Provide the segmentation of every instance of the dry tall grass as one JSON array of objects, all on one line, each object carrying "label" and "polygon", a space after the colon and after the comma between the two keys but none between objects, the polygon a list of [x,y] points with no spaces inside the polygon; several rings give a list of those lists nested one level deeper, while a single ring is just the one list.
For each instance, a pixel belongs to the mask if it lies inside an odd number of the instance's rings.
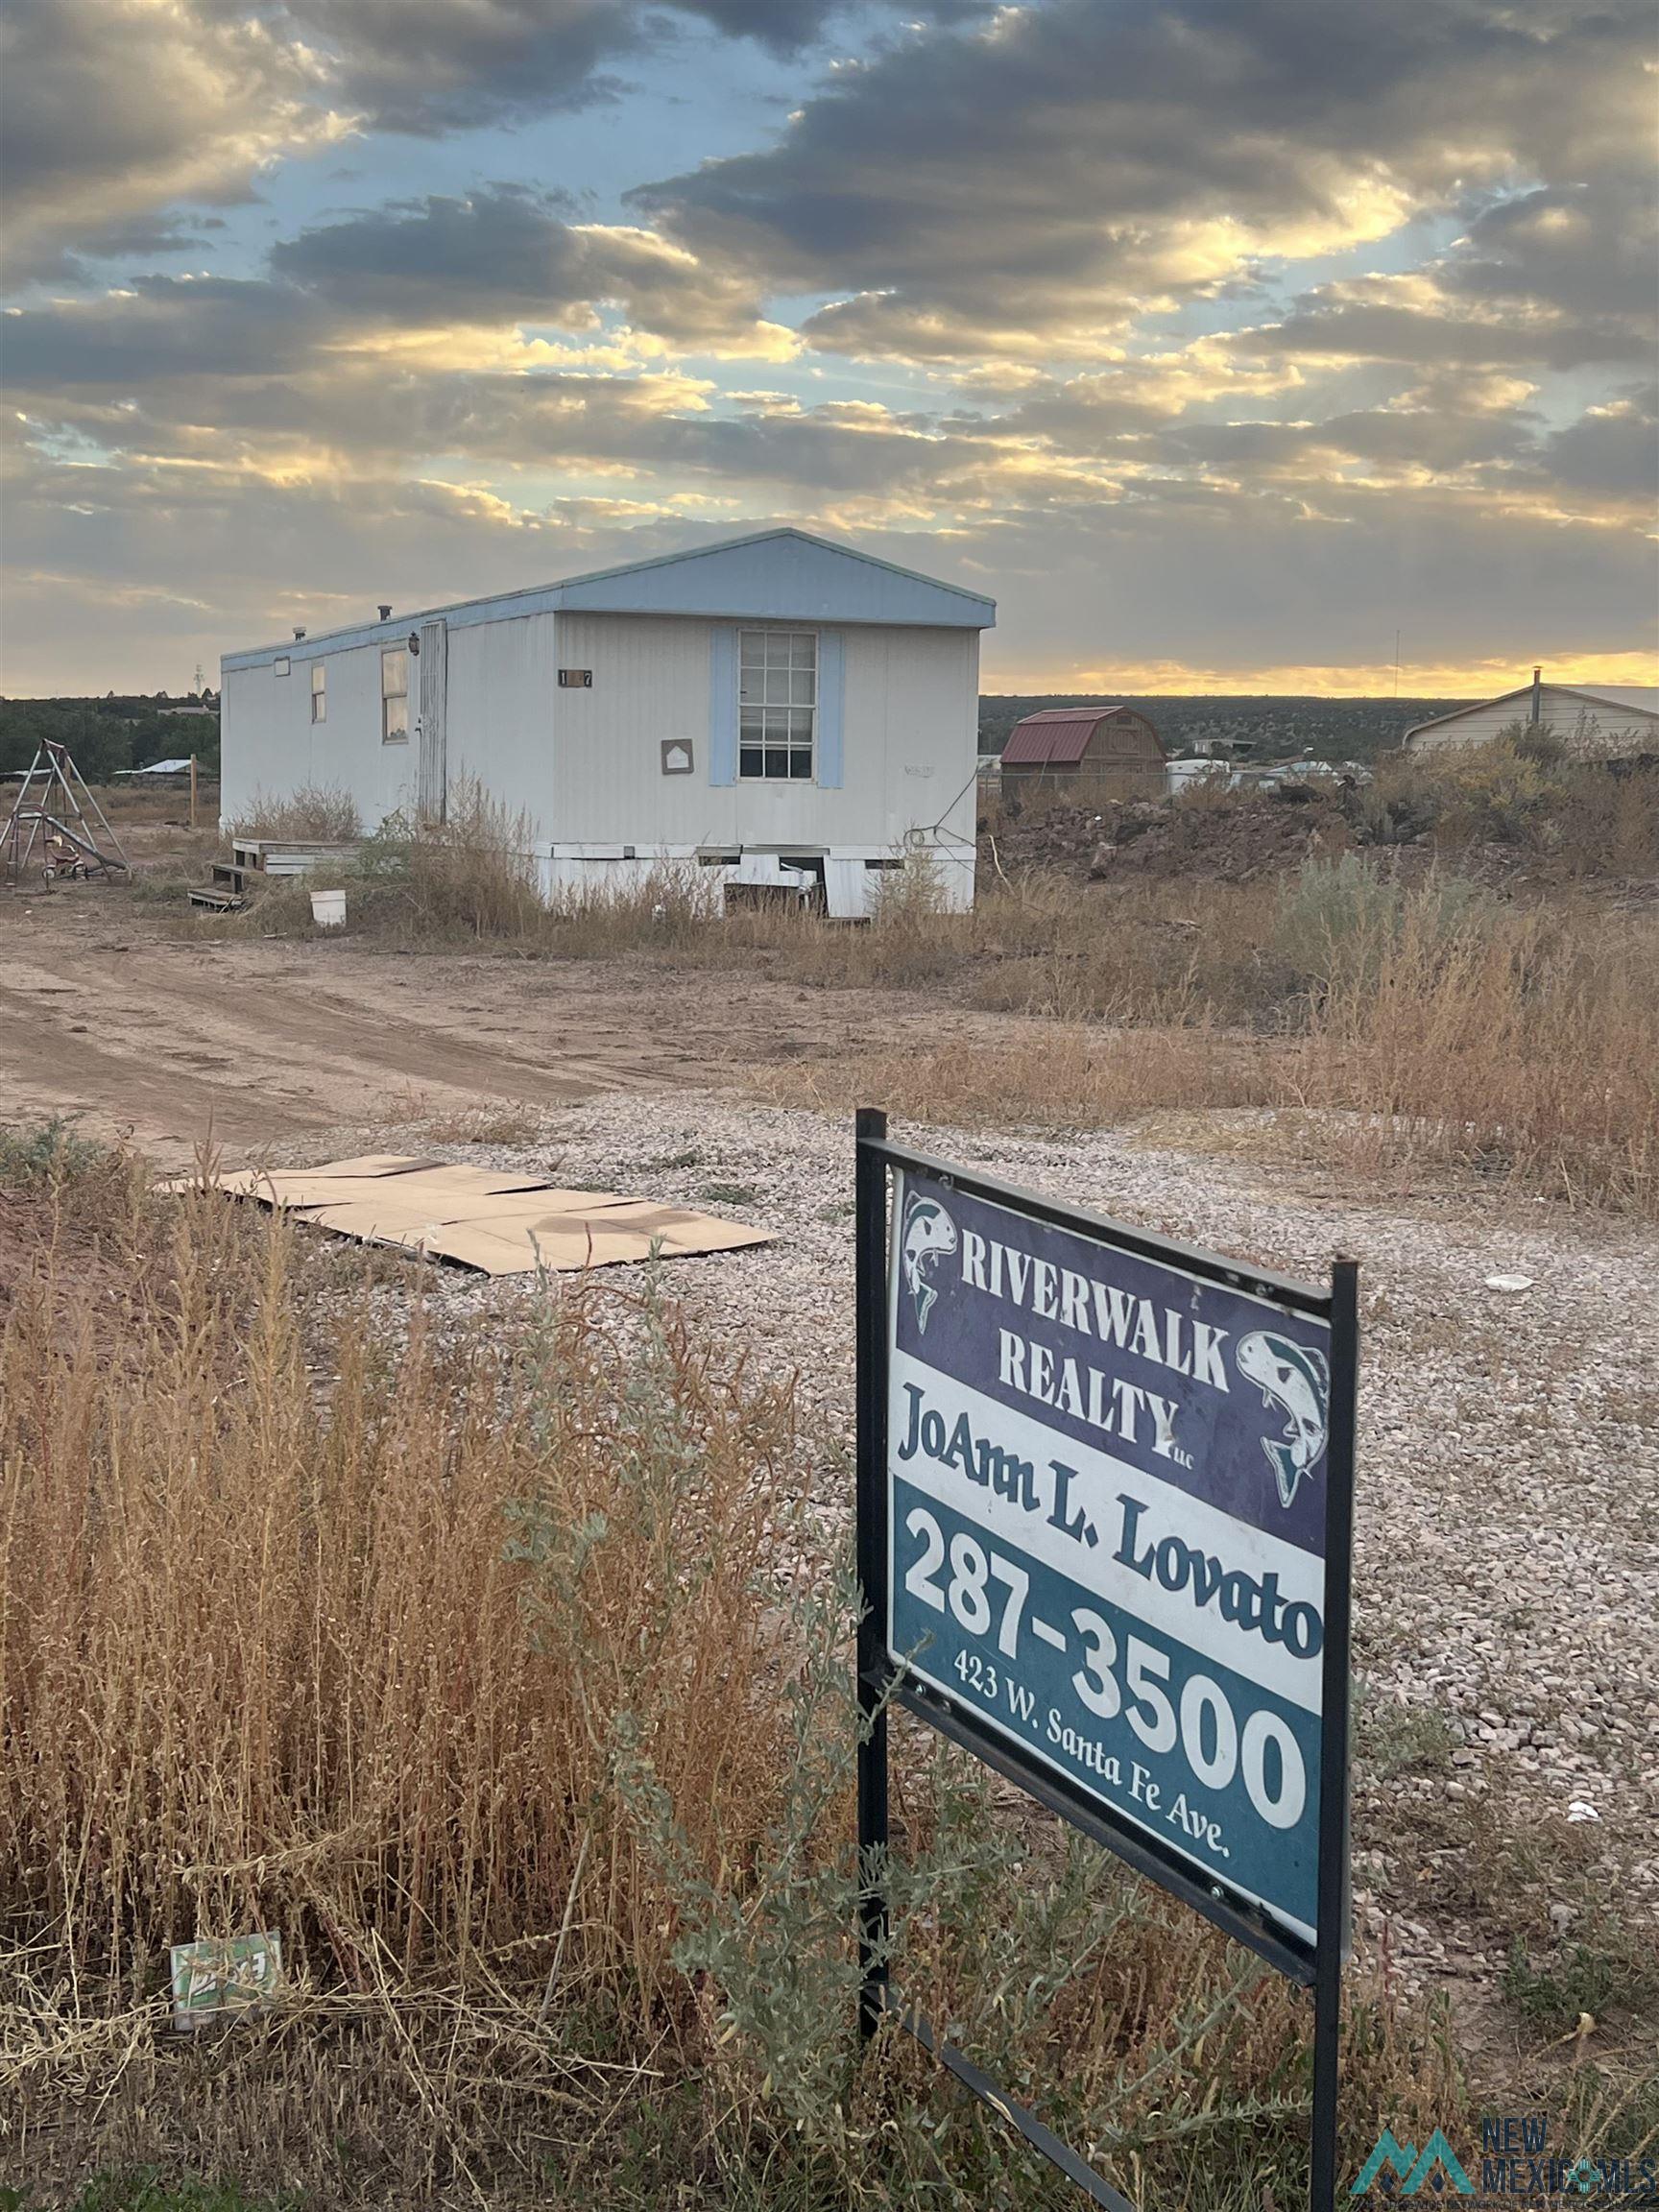
[{"label": "dry tall grass", "polygon": [[[1059,1017],[999,1044],[872,1053],[758,1071],[755,1079],[770,1096],[843,1112],[869,1100],[922,1122],[1097,1128],[1163,1108],[1319,1108],[1299,1123],[1299,1142],[1352,1168],[1467,1167],[1557,1198],[1659,1217],[1659,919],[1568,902],[1508,905],[1456,880],[1431,877],[1408,891],[1352,856],[1310,866],[1278,892],[1226,890],[1194,935],[1170,920],[1168,892],[1114,905],[1119,929],[1098,929],[1096,947],[1021,951],[1032,902],[986,902],[974,924],[987,932],[1007,925],[1015,956],[978,980],[974,998]],[[1252,984],[1258,994],[1247,1029],[1238,1010]],[[1079,1022],[1098,1009],[1105,1025]]]},{"label": "dry tall grass", "polygon": [[1659,871],[1659,766],[1650,761],[1609,764],[1595,757],[1596,732],[1589,728],[1560,733],[1546,726],[1534,732],[1518,723],[1486,746],[1428,753],[1404,750],[1382,757],[1374,785],[1356,802],[1361,821],[1385,836],[1421,832],[1448,856],[1473,845],[1507,847],[1540,873],[1563,880],[1649,877]]},{"label": "dry tall grass", "polygon": [[[768,1474],[782,1475],[792,1434],[786,1395],[735,1389],[675,1326],[653,1327],[656,1394],[618,1388],[616,1346],[588,1303],[558,1306],[518,1363],[477,1338],[445,1347],[421,1319],[395,1352],[377,1334],[367,1298],[346,1299],[328,1333],[333,1377],[325,1402],[315,1390],[288,1230],[257,1228],[211,1193],[180,1200],[123,1253],[135,1283],[117,1361],[98,1358],[92,1309],[72,1310],[46,1278],[17,1303],[5,1339],[0,1600],[8,1760],[0,1832],[7,1909],[54,1928],[68,1971],[139,1986],[166,1943],[264,1918],[287,1930],[301,1973],[357,1982],[380,1948],[406,1969],[439,1958],[462,1969],[472,1954],[559,1924],[582,1834],[589,1839],[577,1913],[583,1960],[655,2003],[667,1949],[651,1892],[606,1806],[606,1732],[623,1706],[710,1870],[752,1841],[759,1782],[770,1755],[755,1609],[741,1602],[768,1527]],[[524,1608],[555,1565],[509,1558],[509,1505],[527,1515],[549,1487],[572,1530],[627,1529],[625,1547],[590,1540],[558,1607],[527,1634]],[[684,1530],[639,1512],[662,1455],[675,1455],[675,1506],[700,1527],[696,1585],[662,1600],[686,1567]],[[661,1648],[665,1622],[685,1641]]]},{"label": "dry tall grass", "polygon": [[246,838],[276,839],[290,838],[301,841],[349,842],[362,836],[362,818],[353,796],[334,785],[301,785],[282,798],[256,789],[246,808],[228,824],[232,833]]},{"label": "dry tall grass", "polygon": [[[304,2190],[307,2204],[676,2202],[683,2183],[734,2205],[918,2206],[938,2201],[940,2159],[970,2200],[1038,2204],[1044,2185],[983,2116],[933,2129],[944,2085],[905,2049],[852,2081],[851,1634],[844,1582],[778,1573],[805,1541],[792,1401],[692,1339],[648,1290],[551,1296],[512,1342],[410,1324],[372,1283],[326,1292],[291,1233],[202,1191],[168,1203],[57,1144],[19,1153],[17,1198],[45,1211],[0,1338],[0,2171],[68,2194],[89,2167],[124,2160]],[[1292,2191],[1306,2109],[1303,2009],[1289,1992],[1092,1851],[1063,1850],[953,1767],[903,1756],[902,1970],[1011,2078],[1052,2085],[1048,2109],[1110,2157],[1127,2187],[1214,2212]],[[170,2048],[164,1984],[168,1941],[278,1928],[297,1987],[268,2025]],[[1356,1994],[1348,2077],[1353,2136],[1456,2104],[1451,2057],[1382,1991]]]},{"label": "dry tall grass", "polygon": [[926,1123],[990,1126],[1014,1122],[1049,1131],[1112,1126],[1166,1107],[1226,1108],[1272,1105],[1284,1093],[1276,1072],[1283,1049],[1198,1023],[1190,1026],[1125,1027],[1103,1032],[1059,1023],[998,1045],[958,1041],[930,1049],[894,1047],[837,1061],[802,1062],[755,1071],[755,1088],[782,1103],[806,1104],[843,1115],[873,1100],[906,1119]]},{"label": "dry tall grass", "polygon": [[1659,1215],[1659,923],[1562,916],[1541,909],[1507,911],[1445,940],[1420,905],[1407,910],[1399,935],[1382,949],[1374,973],[1353,974],[1310,1001],[1307,1038],[1284,1068],[1285,1096],[1344,1113],[1330,1134],[1339,1155],[1359,1166],[1424,1160],[1494,1171],[1548,1195]]},{"label": "dry tall grass", "polygon": [[459,933],[477,939],[533,942],[544,918],[530,818],[496,802],[474,777],[457,783],[444,822],[395,813],[366,843],[354,870],[368,896],[370,916],[391,922],[400,934],[417,939]]},{"label": "dry tall grass", "polygon": [[[390,2041],[390,2077],[377,2087],[395,2133],[434,2095],[425,2029],[460,2026],[506,2103],[530,2077],[603,2088],[608,2061],[552,2053],[536,2032],[537,1999],[557,1958],[561,2003],[603,2004],[632,2069],[668,2029],[697,2038],[695,1992],[668,1964],[678,1926],[666,1886],[613,1783],[616,1742],[648,1764],[693,1862],[709,1879],[754,1856],[783,1726],[759,1570],[794,1437],[788,1392],[749,1387],[649,1302],[614,1293],[550,1304],[523,1343],[444,1342],[418,1313],[406,1341],[388,1332],[368,1282],[319,1314],[290,1235],[203,1192],[164,1207],[100,1183],[100,1267],[86,1276],[87,1232],[69,1215],[45,1238],[0,1337],[0,1919],[16,1943],[0,2007],[0,2138],[95,2086],[112,2123],[153,2090],[169,1942],[275,1926],[318,2031],[350,2020]],[[428,2169],[467,2158],[469,2097],[428,2149]]]}]

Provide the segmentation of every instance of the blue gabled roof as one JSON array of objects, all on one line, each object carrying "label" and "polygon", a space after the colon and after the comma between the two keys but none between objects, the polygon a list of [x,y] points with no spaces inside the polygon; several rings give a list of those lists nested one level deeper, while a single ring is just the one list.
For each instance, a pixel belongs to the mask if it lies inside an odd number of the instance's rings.
[{"label": "blue gabled roof", "polygon": [[443,616],[451,627],[464,627],[554,611],[696,615],[718,618],[986,629],[995,625],[996,601],[789,526],[617,566],[549,585],[399,614],[391,619],[225,656],[221,664],[227,670],[257,666],[282,655],[303,661],[327,651],[398,639],[421,620]]}]

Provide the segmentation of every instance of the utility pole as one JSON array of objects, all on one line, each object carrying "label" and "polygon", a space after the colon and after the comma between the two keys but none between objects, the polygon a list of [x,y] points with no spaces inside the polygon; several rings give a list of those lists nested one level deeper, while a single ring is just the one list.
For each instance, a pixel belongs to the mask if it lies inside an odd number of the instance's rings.
[{"label": "utility pole", "polygon": [[1397,627],[1395,652],[1394,698],[1398,700],[1400,688],[1400,668],[1401,632]]}]

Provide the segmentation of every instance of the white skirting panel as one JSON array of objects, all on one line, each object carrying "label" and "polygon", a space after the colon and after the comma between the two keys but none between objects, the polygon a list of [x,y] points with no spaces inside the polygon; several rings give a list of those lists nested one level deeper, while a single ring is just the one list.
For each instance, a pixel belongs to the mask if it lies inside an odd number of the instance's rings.
[{"label": "white skirting panel", "polygon": [[653,888],[709,900],[711,911],[718,911],[727,885],[811,892],[817,889],[820,869],[827,911],[833,919],[868,919],[882,886],[901,866],[928,866],[950,910],[967,910],[974,900],[974,854],[961,847],[924,847],[902,853],[862,848],[809,852],[745,849],[713,858],[689,846],[556,844],[534,854],[543,898],[550,902],[566,897],[634,898]]}]

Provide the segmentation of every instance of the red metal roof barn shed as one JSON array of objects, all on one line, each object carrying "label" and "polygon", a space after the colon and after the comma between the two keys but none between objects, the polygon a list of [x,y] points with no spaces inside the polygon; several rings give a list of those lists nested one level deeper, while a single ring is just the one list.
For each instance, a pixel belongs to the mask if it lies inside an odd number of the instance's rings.
[{"label": "red metal roof barn shed", "polygon": [[1163,783],[1166,757],[1155,727],[1142,713],[1119,703],[1044,710],[1025,717],[1013,730],[1001,755],[1004,789],[1025,788],[1037,784],[1084,782],[1092,792],[1108,779],[1141,790]]}]

